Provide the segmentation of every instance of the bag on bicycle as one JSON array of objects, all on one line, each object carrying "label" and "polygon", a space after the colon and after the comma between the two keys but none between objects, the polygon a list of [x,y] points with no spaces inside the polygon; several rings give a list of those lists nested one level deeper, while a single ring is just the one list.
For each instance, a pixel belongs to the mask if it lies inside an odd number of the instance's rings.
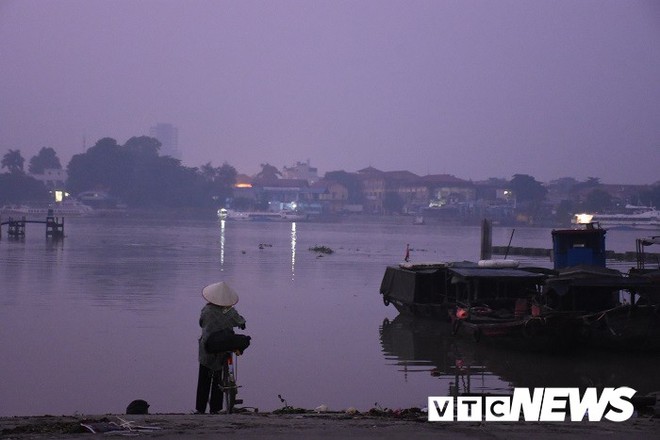
[{"label": "bag on bicycle", "polygon": [[231,351],[238,351],[243,352],[250,344],[250,336],[234,333],[233,329],[225,329],[213,333],[209,336],[205,344],[206,351],[210,353],[217,353]]}]

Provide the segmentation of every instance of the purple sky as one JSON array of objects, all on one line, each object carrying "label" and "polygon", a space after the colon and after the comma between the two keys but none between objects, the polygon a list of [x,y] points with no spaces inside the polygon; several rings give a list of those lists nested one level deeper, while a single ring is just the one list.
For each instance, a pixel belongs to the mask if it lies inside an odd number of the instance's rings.
[{"label": "purple sky", "polygon": [[106,135],[123,144],[130,136],[149,134],[149,127],[163,121],[177,125],[184,165],[226,162],[251,175],[266,161],[278,167],[309,159],[321,174],[338,169],[354,171],[370,165],[386,171],[406,169],[419,174],[450,173],[468,180],[529,174],[544,182],[561,177],[597,177],[607,183],[650,183],[660,180],[660,1],[593,0],[544,1],[410,1],[210,1],[0,0],[0,156],[10,149],[20,149],[27,161],[44,145],[55,149],[65,165],[73,154],[83,152],[83,136],[89,146]]}]

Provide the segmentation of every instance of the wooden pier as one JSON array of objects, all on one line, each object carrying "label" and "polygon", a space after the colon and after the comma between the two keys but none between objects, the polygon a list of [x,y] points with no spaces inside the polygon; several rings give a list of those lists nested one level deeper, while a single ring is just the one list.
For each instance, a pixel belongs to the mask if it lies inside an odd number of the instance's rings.
[{"label": "wooden pier", "polygon": [[30,223],[35,224],[46,224],[46,237],[49,238],[59,239],[64,238],[64,218],[60,219],[60,218],[48,215],[45,221],[35,220],[27,220],[24,216],[20,219],[14,219],[10,216],[7,221],[2,221],[0,218],[0,240],[2,237],[2,227],[7,225],[7,236],[14,238],[25,237],[25,225]]},{"label": "wooden pier", "polygon": [[[553,259],[553,254],[552,249],[520,247],[500,246],[492,246],[492,253],[496,255],[508,255],[534,257],[546,258]],[[606,251],[605,256],[607,260],[626,261],[637,261],[639,253],[637,252],[627,252],[619,253],[612,251]],[[656,253],[645,253],[643,256],[645,262],[660,262],[660,254]]]}]

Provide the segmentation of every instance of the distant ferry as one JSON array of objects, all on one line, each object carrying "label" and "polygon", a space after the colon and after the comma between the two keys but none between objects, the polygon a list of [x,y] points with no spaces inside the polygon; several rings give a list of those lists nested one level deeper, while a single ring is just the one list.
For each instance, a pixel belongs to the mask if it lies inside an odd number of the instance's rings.
[{"label": "distant ferry", "polygon": [[16,216],[30,216],[34,217],[38,216],[43,217],[51,215],[56,217],[75,216],[85,216],[93,213],[94,209],[76,200],[66,200],[66,201],[47,204],[38,206],[20,205],[5,205],[0,210],[3,215]]},{"label": "distant ferry", "polygon": [[218,217],[222,220],[253,221],[282,221],[287,222],[302,221],[307,219],[307,215],[299,212],[289,211],[284,210],[277,212],[251,211],[236,211],[223,208],[218,210]]},{"label": "distant ferry", "polygon": [[598,223],[602,228],[611,229],[619,228],[626,229],[660,230],[660,212],[652,207],[626,205],[627,213],[605,214],[576,214],[574,223]]}]

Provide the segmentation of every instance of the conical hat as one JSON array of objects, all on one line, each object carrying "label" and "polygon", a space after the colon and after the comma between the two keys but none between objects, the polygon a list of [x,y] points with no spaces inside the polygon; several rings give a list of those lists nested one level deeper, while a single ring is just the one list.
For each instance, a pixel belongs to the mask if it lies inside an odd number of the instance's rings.
[{"label": "conical hat", "polygon": [[226,282],[219,282],[206,286],[202,291],[202,296],[209,302],[216,305],[226,307],[230,307],[236,304],[239,300],[238,295]]}]

